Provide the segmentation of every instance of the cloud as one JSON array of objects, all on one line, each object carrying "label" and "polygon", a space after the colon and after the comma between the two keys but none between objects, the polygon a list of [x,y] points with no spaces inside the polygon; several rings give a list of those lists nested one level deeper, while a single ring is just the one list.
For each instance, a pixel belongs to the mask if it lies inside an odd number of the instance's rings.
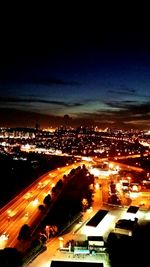
[{"label": "cloud", "polygon": [[82,106],[82,103],[68,103],[64,101],[48,100],[43,99],[27,98],[21,98],[5,97],[0,97],[0,103],[6,103],[4,104],[9,103],[40,103],[45,104],[56,105],[69,108]]},{"label": "cloud", "polygon": [[40,84],[49,86],[53,85],[60,86],[58,85],[65,86],[81,86],[82,84],[80,82],[72,80],[65,80],[53,77],[49,77],[43,76],[43,77],[39,75],[35,76],[32,76],[32,77],[28,75],[26,76],[17,76],[17,80],[15,76],[16,75],[12,76],[0,77],[0,82],[2,85],[5,84],[16,84],[33,84],[37,85]]},{"label": "cloud", "polygon": [[144,129],[145,128],[149,127],[150,117],[150,103],[148,102],[140,103],[133,101],[121,101],[123,102],[120,102],[106,103],[109,104],[109,107],[118,108],[118,110],[109,110],[106,115],[107,117],[112,118],[116,121],[116,123],[124,125],[129,125],[128,127],[136,126],[137,128],[141,125]]},{"label": "cloud", "polygon": [[26,83],[40,84],[47,85],[55,85],[70,86],[80,86],[81,84],[77,81],[72,81],[74,80],[70,81],[72,80],[68,81],[64,80],[55,78],[39,77],[35,77],[37,78],[33,78],[23,82]]},{"label": "cloud", "polygon": [[121,110],[119,109],[123,110],[128,108],[129,107],[134,105],[135,102],[135,104],[138,102],[130,100],[125,100],[123,101],[106,101],[105,103],[109,108],[113,108],[117,109]]},{"label": "cloud", "polygon": [[150,117],[148,120],[148,117],[145,121],[144,119],[139,121],[135,120],[130,121],[126,122],[123,123],[127,124],[136,125],[138,127],[139,126],[143,126],[144,124],[146,129],[148,127],[149,129],[150,121]]},{"label": "cloud", "polygon": [[[121,87],[117,89],[111,89],[107,91],[109,95],[110,93],[112,97],[113,95],[118,97],[118,96],[122,95],[120,96],[129,96],[138,98],[142,99],[140,98],[145,98],[150,97],[150,94],[146,94],[148,95],[144,94],[138,93],[138,90],[130,88],[122,87]],[[139,91],[142,92],[142,90]]]},{"label": "cloud", "polygon": [[132,93],[136,93],[136,89],[134,89],[122,86],[121,88],[120,86],[120,91],[128,92]]},{"label": "cloud", "polygon": [[84,112],[76,115],[77,118],[81,118],[88,119],[92,120],[102,125],[105,125],[110,126],[111,124],[116,125],[117,128],[120,125],[125,128],[137,127],[138,128],[139,126],[145,128],[149,127],[150,117],[150,102],[139,103],[135,101],[127,100],[125,101],[119,101],[105,102],[106,106],[106,108],[97,110],[94,112]]},{"label": "cloud", "polygon": [[[53,114],[54,117],[60,117],[64,115],[63,112],[66,112],[66,108],[70,110],[70,114],[72,118],[72,123],[76,124],[93,125],[91,124],[99,125],[103,127],[112,127],[133,128],[131,127],[137,128],[141,127],[142,128],[148,128],[150,125],[150,101],[140,102],[133,100],[115,101],[99,102],[99,105],[94,105],[94,99],[92,102],[91,109],[87,108],[86,101],[76,102],[59,101],[55,100],[39,99],[35,97],[27,98],[21,97],[23,98],[15,97],[17,98],[9,97],[0,97],[0,107],[10,107],[21,110],[26,110],[27,106],[33,107],[30,109],[39,113],[46,114]],[[76,107],[81,107],[77,111]],[[41,108],[40,104],[43,104]]]},{"label": "cloud", "polygon": [[112,89],[114,90],[111,89],[107,91],[108,93],[118,95],[131,95],[129,96],[134,95],[137,93],[137,90],[135,89],[123,87],[121,87],[117,89]]},{"label": "cloud", "polygon": [[147,102],[139,103],[135,101],[125,100],[127,101],[121,101],[105,102],[105,104],[106,104],[110,107],[119,109],[119,111],[117,111],[121,114],[124,114],[125,116],[129,115],[134,116],[132,115],[140,114],[144,115],[150,112],[150,102]]}]

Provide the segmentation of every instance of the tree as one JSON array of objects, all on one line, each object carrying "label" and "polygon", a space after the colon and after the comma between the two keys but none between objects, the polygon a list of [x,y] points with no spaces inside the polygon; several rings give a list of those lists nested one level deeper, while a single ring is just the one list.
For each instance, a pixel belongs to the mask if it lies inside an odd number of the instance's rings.
[{"label": "tree", "polygon": [[55,236],[58,231],[58,229],[56,225],[52,225],[51,228],[52,237],[53,236]]},{"label": "tree", "polygon": [[31,230],[29,226],[26,224],[24,224],[21,228],[18,236],[18,240],[25,239],[23,240],[28,240],[29,239],[31,234]]},{"label": "tree", "polygon": [[44,244],[41,239],[36,238],[36,239],[33,240],[30,247],[25,254],[23,258],[23,262],[25,266],[32,262],[34,258],[38,256],[39,254],[40,253],[46,250],[45,242]]},{"label": "tree", "polygon": [[39,210],[42,212],[46,211],[45,210],[45,206],[41,204],[41,205],[38,206]]},{"label": "tree", "polygon": [[67,175],[64,174],[63,179],[66,180],[68,178]]},{"label": "tree", "polygon": [[44,198],[43,203],[48,206],[49,205],[51,204],[51,195],[49,194]]},{"label": "tree", "polygon": [[111,180],[110,187],[110,192],[114,194],[116,193],[116,186],[114,182],[112,181]]},{"label": "tree", "polygon": [[70,175],[74,175],[76,171],[74,168],[70,171]]},{"label": "tree", "polygon": [[45,244],[47,240],[47,236],[43,233],[40,235],[40,239],[43,245],[44,244]]},{"label": "tree", "polygon": [[2,250],[0,250],[0,266],[5,267],[21,267],[22,265],[22,257],[20,253],[17,249],[13,248],[6,248]]},{"label": "tree", "polygon": [[56,188],[59,189],[61,189],[63,185],[63,183],[61,179],[56,183]]},{"label": "tree", "polygon": [[90,191],[85,192],[85,198],[87,199],[89,206],[92,204],[93,200],[93,190],[91,189],[88,190]]},{"label": "tree", "polygon": [[120,205],[121,204],[121,200],[119,198],[116,194],[112,194],[109,198],[109,202],[113,204]]},{"label": "tree", "polygon": [[56,189],[55,185],[52,189],[52,193],[55,194],[56,193]]}]

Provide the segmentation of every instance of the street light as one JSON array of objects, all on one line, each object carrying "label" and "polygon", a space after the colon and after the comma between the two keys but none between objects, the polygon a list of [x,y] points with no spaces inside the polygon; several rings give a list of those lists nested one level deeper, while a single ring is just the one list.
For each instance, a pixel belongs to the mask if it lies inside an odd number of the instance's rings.
[{"label": "street light", "polygon": [[118,172],[120,169],[120,168],[117,164],[116,169]]},{"label": "street light", "polygon": [[4,249],[6,246],[8,238],[8,234],[7,236],[6,233],[2,233],[4,234],[0,235],[0,249]]},{"label": "street light", "polygon": [[7,213],[10,217],[11,210],[8,210]]},{"label": "street light", "polygon": [[39,201],[38,201],[37,197],[33,202],[33,206],[36,207],[37,206]]},{"label": "street light", "polygon": [[96,183],[95,185],[95,189],[98,190],[100,186],[99,187],[99,183]]},{"label": "street light", "polygon": [[47,225],[45,228],[46,233],[48,240],[50,236],[50,226]]},{"label": "street light", "polygon": [[111,169],[114,167],[113,163],[110,163],[109,166],[110,170]]},{"label": "street light", "polygon": [[129,186],[130,188],[131,178],[131,177],[127,177],[127,178],[129,182]]},{"label": "street light", "polygon": [[62,249],[63,247],[63,239],[64,241],[63,237],[59,237],[59,248]]}]

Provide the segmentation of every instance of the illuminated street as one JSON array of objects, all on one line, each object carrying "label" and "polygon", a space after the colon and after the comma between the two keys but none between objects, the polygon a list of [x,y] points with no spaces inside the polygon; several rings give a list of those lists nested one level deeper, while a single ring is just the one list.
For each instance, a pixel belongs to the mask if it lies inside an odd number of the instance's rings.
[{"label": "illuminated street", "polygon": [[[43,203],[43,200],[46,195],[51,192],[52,187],[56,184],[58,180],[62,178],[64,174],[68,174],[72,168],[76,168],[82,164],[80,162],[65,167],[59,168],[44,175],[39,178],[27,188],[24,190],[10,202],[6,205],[0,210],[0,233],[3,234],[5,233],[9,238],[5,241],[5,246],[9,246],[14,247],[17,243],[17,237],[20,229],[22,225],[26,223],[29,225],[34,225],[34,220],[35,222],[39,216],[40,219],[41,214],[38,208],[39,205]],[[82,162],[83,164],[87,162]]]}]

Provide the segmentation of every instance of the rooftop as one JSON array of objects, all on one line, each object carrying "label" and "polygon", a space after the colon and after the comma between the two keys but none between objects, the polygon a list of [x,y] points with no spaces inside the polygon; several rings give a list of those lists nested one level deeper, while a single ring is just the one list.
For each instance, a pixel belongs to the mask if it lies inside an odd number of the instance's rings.
[{"label": "rooftop", "polygon": [[92,218],[86,225],[88,226],[92,226],[96,227],[102,220],[106,215],[108,212],[108,210],[99,210]]},{"label": "rooftop", "polygon": [[137,212],[139,209],[139,207],[135,206],[130,206],[127,211],[129,213],[135,213],[133,214],[137,213]]},{"label": "rooftop", "polygon": [[122,219],[118,220],[118,222],[116,224],[117,229],[118,228],[132,230],[133,229],[135,225],[135,221],[123,219]]},{"label": "rooftop", "polygon": [[88,236],[88,241],[103,241],[103,237],[101,236]]}]

